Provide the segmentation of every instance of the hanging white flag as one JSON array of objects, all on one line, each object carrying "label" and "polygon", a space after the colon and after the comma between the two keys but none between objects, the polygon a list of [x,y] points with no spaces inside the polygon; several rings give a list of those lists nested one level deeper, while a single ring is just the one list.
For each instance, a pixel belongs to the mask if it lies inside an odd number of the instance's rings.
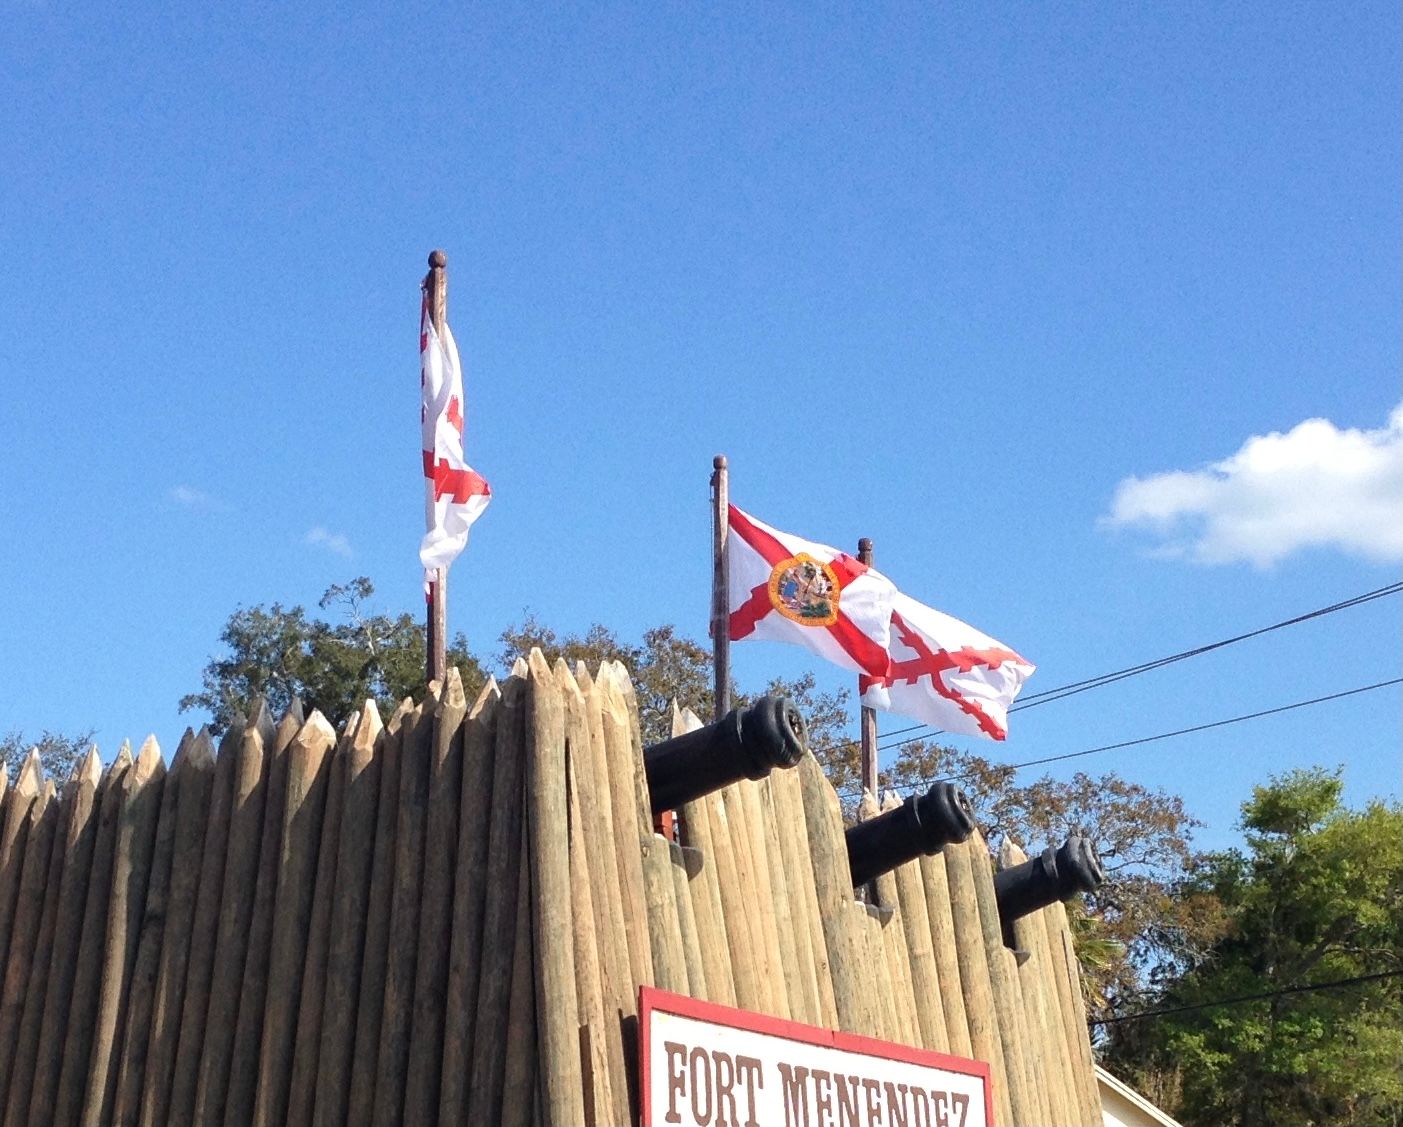
[{"label": "hanging white flag", "polygon": [[838,666],[861,673],[881,675],[886,671],[892,601],[896,589],[887,578],[846,553],[775,529],[730,505],[727,550],[729,570],[728,615],[730,640],[765,639],[802,645]]},{"label": "hanging white flag", "polygon": [[891,614],[890,663],[884,675],[860,677],[861,701],[868,707],[900,714],[953,733],[1003,740],[1007,733],[1007,710],[1035,667],[1015,652],[967,624],[897,592]]},{"label": "hanging white flag", "polygon": [[447,568],[466,546],[470,525],[482,514],[492,496],[489,484],[466,463],[464,452],[464,400],[462,371],[457,347],[447,323],[441,340],[433,325],[426,300],[421,309],[421,422],[423,467],[426,484],[425,506],[427,531],[420,548],[420,559],[430,581],[436,568]]}]

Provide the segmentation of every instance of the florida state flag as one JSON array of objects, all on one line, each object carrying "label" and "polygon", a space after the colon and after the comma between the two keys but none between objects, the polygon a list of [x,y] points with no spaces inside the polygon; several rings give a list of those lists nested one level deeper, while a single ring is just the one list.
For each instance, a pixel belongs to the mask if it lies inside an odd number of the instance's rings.
[{"label": "florida state flag", "polygon": [[868,707],[897,713],[953,733],[1003,740],[1007,734],[1007,710],[1035,667],[1013,651],[969,625],[897,592],[891,608],[890,665],[883,674],[860,677],[861,701]]},{"label": "florida state flag", "polygon": [[469,528],[490,502],[491,490],[487,482],[466,463],[464,452],[464,394],[460,358],[450,328],[445,324],[442,339],[437,335],[425,301],[421,309],[421,419],[423,470],[426,481],[426,534],[421,543],[420,558],[429,579],[437,568],[447,568],[466,546]]},{"label": "florida state flag", "polygon": [[846,670],[882,677],[887,670],[892,600],[897,591],[887,578],[850,555],[772,528],[731,504],[727,539],[729,636],[733,642],[753,638],[800,644]]}]

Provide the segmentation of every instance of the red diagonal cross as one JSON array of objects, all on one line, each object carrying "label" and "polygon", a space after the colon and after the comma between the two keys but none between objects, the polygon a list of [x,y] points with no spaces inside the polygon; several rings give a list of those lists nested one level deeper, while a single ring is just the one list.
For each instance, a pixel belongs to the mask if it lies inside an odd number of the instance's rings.
[{"label": "red diagonal cross", "polygon": [[424,471],[424,476],[433,482],[436,502],[449,494],[454,503],[463,503],[473,496],[491,496],[490,486],[482,476],[468,468],[458,469],[451,466],[446,459],[435,460],[432,451],[422,451]]},{"label": "red diagonal cross", "polygon": [[449,402],[445,416],[461,437],[464,431],[464,418],[459,401],[456,396],[451,396]]},{"label": "red diagonal cross", "polygon": [[[835,623],[824,627],[850,657],[864,670],[885,669],[889,660],[886,651],[858,628],[840,609]],[[771,534],[758,526],[733,505],[729,507],[729,523],[731,531],[737,534],[773,568],[794,555]],[[729,615],[729,635],[732,640],[740,640],[751,634],[760,620],[775,609],[770,597],[768,579],[752,589],[744,603]],[[836,595],[869,570],[867,566],[849,555],[841,553],[828,563],[838,581]]]},{"label": "red diagonal cross", "polygon": [[874,685],[889,685],[899,682],[915,684],[923,677],[929,677],[933,690],[975,719],[982,731],[998,741],[1004,739],[1007,732],[985,713],[978,701],[961,695],[944,682],[942,673],[953,668],[965,674],[980,664],[994,671],[1005,661],[1023,662],[1022,658],[1014,652],[1003,648],[980,649],[966,645],[957,651],[932,650],[920,633],[910,627],[898,613],[892,612],[892,628],[903,643],[917,654],[914,658],[892,661],[885,678],[860,677],[859,689],[862,693]]}]

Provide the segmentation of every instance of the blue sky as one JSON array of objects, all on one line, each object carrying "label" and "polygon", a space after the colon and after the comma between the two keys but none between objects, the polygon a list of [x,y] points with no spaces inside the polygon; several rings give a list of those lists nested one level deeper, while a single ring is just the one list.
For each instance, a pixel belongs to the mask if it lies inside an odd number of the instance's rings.
[{"label": "blue sky", "polygon": [[[419,609],[418,283],[433,246],[449,252],[451,319],[468,367],[469,456],[496,494],[452,576],[451,623],[485,651],[525,607],[564,630],[602,620],[627,637],[667,620],[700,637],[707,617],[710,457],[728,453],[735,501],[782,529],[849,549],[872,536],[879,566],[910,594],[980,626],[1039,664],[1030,693],[1236,634],[1396,581],[1403,552],[1399,294],[1400,30],[1397,4],[746,6],[223,6],[214,14],[147,6],[10,2],[0,43],[0,507],[0,731],[94,728],[105,755],[153,730],[168,750],[192,716],[177,714],[234,607],[269,601],[313,604],[327,584],[370,575],[380,610]],[[1225,718],[1399,676],[1397,596],[1017,716],[999,756],[1018,762]],[[1222,844],[1251,785],[1293,765],[1344,765],[1351,801],[1400,793],[1400,696],[1396,687],[1217,731],[1069,763],[1178,792]],[[733,651],[744,684],[807,668],[803,652],[755,642]]]}]

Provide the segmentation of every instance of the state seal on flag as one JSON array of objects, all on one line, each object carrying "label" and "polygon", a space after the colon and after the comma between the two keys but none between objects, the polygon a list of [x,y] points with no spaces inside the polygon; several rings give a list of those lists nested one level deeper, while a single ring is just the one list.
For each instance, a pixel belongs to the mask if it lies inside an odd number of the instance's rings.
[{"label": "state seal on flag", "polygon": [[841,586],[837,574],[830,565],[801,552],[778,563],[773,567],[768,583],[770,602],[782,616],[803,626],[826,627],[834,625],[838,621]]}]

